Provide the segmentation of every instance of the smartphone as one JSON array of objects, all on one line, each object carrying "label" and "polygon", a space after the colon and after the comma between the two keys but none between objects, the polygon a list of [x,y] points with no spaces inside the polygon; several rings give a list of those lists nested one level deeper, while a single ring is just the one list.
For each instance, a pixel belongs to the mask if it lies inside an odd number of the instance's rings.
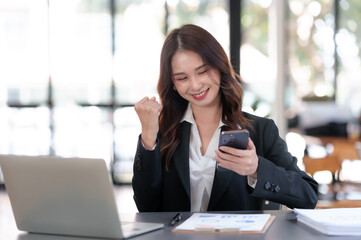
[{"label": "smartphone", "polygon": [[248,130],[242,129],[240,130],[222,131],[219,138],[219,147],[222,146],[227,146],[239,149],[247,149],[248,143],[249,134]]},{"label": "smartphone", "polygon": [[[223,131],[220,133],[219,142],[219,147],[222,146],[228,146],[233,148],[242,149],[247,149],[248,143],[249,134],[248,130],[242,129],[241,130],[237,130]],[[228,170],[217,165],[217,170],[222,171]]]}]

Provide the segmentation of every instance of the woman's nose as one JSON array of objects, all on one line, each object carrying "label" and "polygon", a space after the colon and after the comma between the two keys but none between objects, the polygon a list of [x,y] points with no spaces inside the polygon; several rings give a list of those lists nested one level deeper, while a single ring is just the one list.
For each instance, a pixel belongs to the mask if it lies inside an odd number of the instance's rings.
[{"label": "woman's nose", "polygon": [[200,90],[201,86],[201,81],[196,77],[198,76],[192,76],[191,79],[191,84],[192,90],[196,91],[199,90]]}]

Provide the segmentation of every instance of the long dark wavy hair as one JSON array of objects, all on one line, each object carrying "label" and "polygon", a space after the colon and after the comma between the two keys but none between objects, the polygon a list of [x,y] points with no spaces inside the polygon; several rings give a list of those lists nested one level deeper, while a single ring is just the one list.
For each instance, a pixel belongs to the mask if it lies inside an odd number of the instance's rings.
[{"label": "long dark wavy hair", "polygon": [[196,25],[187,24],[170,32],[166,38],[161,52],[160,63],[160,72],[157,89],[159,94],[162,107],[159,117],[160,147],[162,162],[167,170],[170,160],[181,138],[180,127],[180,122],[188,106],[188,101],[182,98],[173,88],[171,63],[173,56],[177,50],[187,50],[192,51],[200,55],[205,64],[216,69],[220,72],[220,84],[222,111],[222,121],[231,129],[238,129],[238,125],[244,128],[252,128],[250,120],[246,118],[242,115],[242,107],[243,89],[239,78],[234,71],[224,50],[217,40],[206,30]]}]

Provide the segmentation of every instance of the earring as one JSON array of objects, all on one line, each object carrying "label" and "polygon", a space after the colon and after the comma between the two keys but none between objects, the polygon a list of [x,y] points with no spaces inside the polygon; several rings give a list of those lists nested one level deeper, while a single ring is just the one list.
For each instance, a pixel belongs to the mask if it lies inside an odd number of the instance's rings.
[{"label": "earring", "polygon": [[173,84],[173,90],[176,91],[178,90],[176,88]]}]

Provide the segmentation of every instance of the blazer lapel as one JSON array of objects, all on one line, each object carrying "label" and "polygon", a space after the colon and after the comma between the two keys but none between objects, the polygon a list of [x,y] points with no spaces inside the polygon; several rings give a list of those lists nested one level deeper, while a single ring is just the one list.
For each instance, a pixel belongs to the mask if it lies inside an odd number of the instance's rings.
[{"label": "blazer lapel", "polygon": [[208,211],[212,211],[218,203],[225,191],[228,187],[235,173],[233,171],[227,170],[217,171],[216,169],[212,189],[212,190],[208,207]]},{"label": "blazer lapel", "polygon": [[191,124],[187,122],[183,122],[181,128],[181,140],[173,155],[173,159],[175,166],[177,172],[186,191],[189,199],[190,199],[190,189],[189,156],[189,148],[190,134],[190,130]]}]

